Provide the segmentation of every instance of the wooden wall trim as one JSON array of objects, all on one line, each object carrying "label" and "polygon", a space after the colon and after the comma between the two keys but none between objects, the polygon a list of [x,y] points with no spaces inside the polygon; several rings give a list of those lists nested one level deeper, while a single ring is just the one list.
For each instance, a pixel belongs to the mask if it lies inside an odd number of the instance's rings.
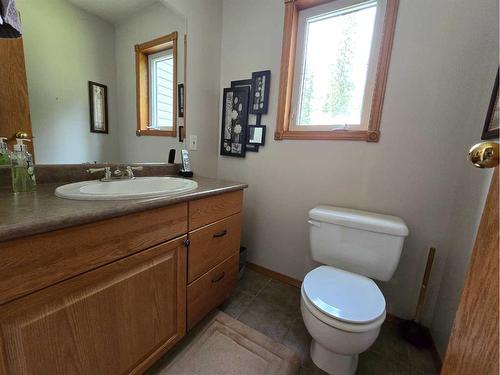
[{"label": "wooden wall trim", "polygon": [[291,277],[269,269],[250,262],[245,263],[249,269],[276,280],[295,287],[300,288],[302,284],[302,281],[295,279]]},{"label": "wooden wall trim", "polygon": [[[178,33],[175,31],[170,34],[166,35],[144,43],[135,45],[136,67],[136,96],[137,118],[137,127],[136,134],[139,136],[160,136],[177,137],[177,45]],[[153,129],[148,129],[149,123],[149,71],[148,56],[158,52],[167,50],[172,49],[173,53],[173,129],[168,131]]]},{"label": "wooden wall trim", "polygon": [[285,0],[284,28],[283,33],[281,65],[275,140],[282,140],[286,139],[295,140],[360,140],[370,142],[378,142],[380,137],[380,125],[387,80],[394,37],[399,0],[388,0],[385,14],[382,39],[378,61],[369,122],[367,130],[315,131],[290,131],[290,117],[292,102],[292,95],[297,37],[298,19],[299,11],[326,3],[333,0]]}]

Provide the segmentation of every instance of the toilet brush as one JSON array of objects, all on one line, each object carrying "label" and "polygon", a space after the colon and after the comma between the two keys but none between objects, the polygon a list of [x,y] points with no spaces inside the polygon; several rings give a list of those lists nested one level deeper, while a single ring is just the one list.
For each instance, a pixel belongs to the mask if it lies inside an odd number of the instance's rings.
[{"label": "toilet brush", "polygon": [[400,323],[400,330],[401,336],[407,341],[416,347],[421,349],[430,347],[433,345],[431,337],[428,329],[420,324],[420,320],[425,300],[426,291],[428,283],[436,249],[431,247],[428,254],[427,262],[421,286],[416,310],[415,315],[413,320],[405,320]]}]

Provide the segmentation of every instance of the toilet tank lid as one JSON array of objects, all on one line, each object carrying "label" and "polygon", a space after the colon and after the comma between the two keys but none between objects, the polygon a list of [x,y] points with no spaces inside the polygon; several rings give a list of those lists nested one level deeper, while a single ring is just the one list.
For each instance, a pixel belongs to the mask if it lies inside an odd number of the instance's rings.
[{"label": "toilet tank lid", "polygon": [[404,221],[399,217],[346,208],[322,205],[314,208],[309,211],[309,218],[316,221],[334,224],[357,229],[380,233],[388,234],[398,236],[407,236],[409,232],[408,228]]}]

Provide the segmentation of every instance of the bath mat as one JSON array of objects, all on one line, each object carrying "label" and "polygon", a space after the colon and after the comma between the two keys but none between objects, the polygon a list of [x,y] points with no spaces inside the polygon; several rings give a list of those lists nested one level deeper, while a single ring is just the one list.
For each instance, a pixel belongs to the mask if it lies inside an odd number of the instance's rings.
[{"label": "bath mat", "polygon": [[210,322],[194,337],[192,342],[180,352],[170,364],[159,373],[162,375],[298,375],[300,367],[300,361],[297,355],[289,349],[264,335],[223,313],[219,311]]}]

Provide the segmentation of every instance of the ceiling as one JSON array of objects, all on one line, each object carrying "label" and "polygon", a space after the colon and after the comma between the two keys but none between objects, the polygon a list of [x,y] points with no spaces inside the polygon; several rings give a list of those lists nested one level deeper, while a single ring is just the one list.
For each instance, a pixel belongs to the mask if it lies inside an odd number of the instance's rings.
[{"label": "ceiling", "polygon": [[157,0],[67,0],[70,2],[86,11],[95,15],[111,23],[115,23],[131,15],[140,9],[153,3],[157,2]]}]

